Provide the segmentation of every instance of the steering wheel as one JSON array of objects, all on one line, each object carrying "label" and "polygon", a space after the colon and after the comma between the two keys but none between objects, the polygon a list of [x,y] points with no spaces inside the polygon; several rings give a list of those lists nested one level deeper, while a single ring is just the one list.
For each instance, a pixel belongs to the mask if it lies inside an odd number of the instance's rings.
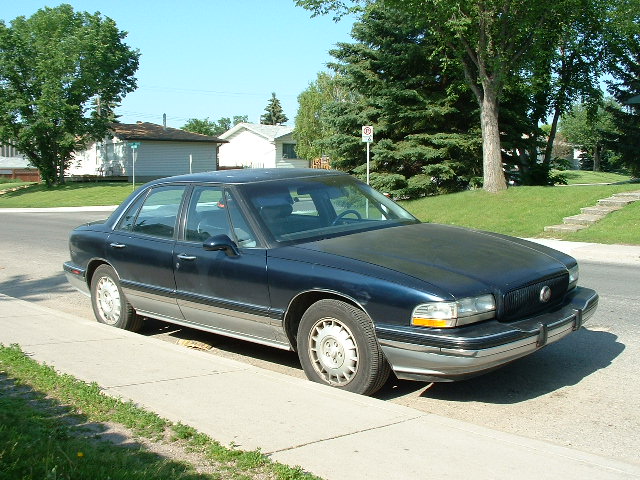
[{"label": "steering wheel", "polygon": [[358,211],[351,209],[342,212],[334,219],[331,225],[332,226],[333,226],[337,225],[339,221],[343,219],[346,215],[350,214],[354,214],[356,216],[358,220],[361,220],[362,218],[361,214]]}]

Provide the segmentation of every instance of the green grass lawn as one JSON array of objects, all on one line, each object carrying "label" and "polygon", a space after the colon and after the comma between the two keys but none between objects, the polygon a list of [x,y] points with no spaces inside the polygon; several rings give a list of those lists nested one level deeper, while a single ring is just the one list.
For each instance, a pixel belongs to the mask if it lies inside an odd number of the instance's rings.
[{"label": "green grass lawn", "polygon": [[561,174],[566,178],[569,185],[582,184],[616,183],[629,181],[632,178],[627,175],[605,172],[598,172],[579,170],[569,170],[565,171],[559,171],[553,172]]},{"label": "green grass lawn", "polygon": [[[273,462],[258,450],[248,452],[222,446],[218,442],[188,426],[173,423],[135,405],[104,395],[97,384],[88,384],[68,375],[60,375],[51,367],[39,364],[24,354],[18,346],[7,347],[0,344],[0,478],[8,480],[35,479],[66,479],[89,480],[99,479],[144,480],[215,480],[225,479],[262,480],[320,480],[300,469]],[[141,445],[124,447],[96,439],[104,422],[117,423],[127,427],[137,437],[172,445],[176,448],[198,453],[202,462],[210,466],[214,473],[200,473],[189,463],[156,454]]]},{"label": "green grass lawn", "polygon": [[35,184],[29,187],[0,195],[0,208],[50,207],[92,206],[111,205],[119,205],[133,190],[132,183],[116,182],[106,183],[68,183],[64,185],[48,188],[42,184]]},{"label": "green grass lawn", "polygon": [[[636,184],[557,187],[516,187],[497,194],[490,194],[482,190],[469,191],[453,194],[402,202],[404,207],[423,221],[456,225],[491,231],[522,237],[544,237],[543,230],[546,225],[561,224],[563,217],[579,214],[582,207],[595,205],[598,200],[619,192],[640,190],[640,185]],[[599,224],[584,231],[578,235],[566,235],[565,239],[605,243],[615,243],[640,244],[640,228],[638,224],[637,203],[624,210],[612,214]]]}]

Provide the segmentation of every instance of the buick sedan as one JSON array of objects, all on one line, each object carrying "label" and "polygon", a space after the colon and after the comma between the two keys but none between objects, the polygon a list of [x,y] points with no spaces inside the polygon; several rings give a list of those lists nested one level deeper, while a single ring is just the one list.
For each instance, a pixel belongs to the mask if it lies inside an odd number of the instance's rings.
[{"label": "buick sedan", "polygon": [[595,291],[578,286],[578,265],[572,257],[555,250],[517,238],[451,226],[423,223],[385,196],[343,172],[304,169],[253,169],[185,175],[156,180],[135,191],[107,220],[79,226],[70,234],[70,259],[63,267],[70,283],[90,296],[97,321],[136,332],[147,317],[297,352],[304,372],[310,380],[361,394],[370,394],[381,388],[392,372],[397,378],[424,381],[453,381],[481,374],[532,353],[578,330],[597,308],[598,297]]}]

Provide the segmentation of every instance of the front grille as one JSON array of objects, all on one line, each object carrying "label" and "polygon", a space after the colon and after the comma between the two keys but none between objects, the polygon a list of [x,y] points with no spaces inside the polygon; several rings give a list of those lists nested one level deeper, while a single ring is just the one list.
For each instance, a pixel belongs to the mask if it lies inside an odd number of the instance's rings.
[{"label": "front grille", "polygon": [[[561,275],[549,278],[517,289],[506,293],[503,300],[503,306],[502,310],[501,321],[510,321],[530,316],[561,303],[569,285],[569,275],[566,273]],[[551,299],[547,302],[540,301],[540,293],[544,286],[548,286],[551,290]]]}]

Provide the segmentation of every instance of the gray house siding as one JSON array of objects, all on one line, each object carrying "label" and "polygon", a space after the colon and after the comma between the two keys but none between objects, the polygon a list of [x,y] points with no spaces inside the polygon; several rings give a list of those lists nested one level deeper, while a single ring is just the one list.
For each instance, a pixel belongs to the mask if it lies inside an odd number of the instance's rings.
[{"label": "gray house siding", "polygon": [[[136,183],[164,177],[192,172],[193,173],[216,170],[216,148],[213,144],[189,142],[150,141],[138,141],[139,145],[136,149],[136,158],[135,171]],[[107,176],[126,176],[131,181],[133,177],[133,150],[128,142],[107,142],[98,147],[102,160],[99,174]]]},{"label": "gray house siding", "polygon": [[[164,141],[142,141],[137,149],[135,171],[136,177],[151,177],[158,178],[190,172],[194,173],[215,170],[216,166],[216,147],[210,144],[168,142]],[[126,175],[132,177],[132,169],[127,169]],[[127,152],[132,162],[132,151]],[[129,146],[126,150],[132,150]]]}]

